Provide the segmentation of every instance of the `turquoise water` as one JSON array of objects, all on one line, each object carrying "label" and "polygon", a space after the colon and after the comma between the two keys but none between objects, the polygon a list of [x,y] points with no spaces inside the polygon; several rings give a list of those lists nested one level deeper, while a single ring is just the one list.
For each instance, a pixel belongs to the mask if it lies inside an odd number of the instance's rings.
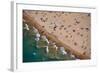
[{"label": "turquoise water", "polygon": [[[29,30],[24,29],[25,26],[23,24],[23,61],[24,63],[29,62],[35,62],[50,61],[54,61],[69,60],[75,60],[75,58],[72,58],[69,54],[65,55],[62,54],[59,49],[56,51],[55,52],[55,48],[52,47],[54,46],[47,44],[47,42],[41,38],[39,39],[41,40],[37,41],[35,40],[36,36],[36,34],[32,28],[32,26],[27,25],[29,26]],[[47,46],[48,45],[50,51],[48,54],[46,51],[46,47],[42,47],[45,46]]]}]

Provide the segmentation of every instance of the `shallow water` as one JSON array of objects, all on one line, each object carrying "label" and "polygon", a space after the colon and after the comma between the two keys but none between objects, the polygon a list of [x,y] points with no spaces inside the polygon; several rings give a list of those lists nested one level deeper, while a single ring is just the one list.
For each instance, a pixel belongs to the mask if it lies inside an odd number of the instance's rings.
[{"label": "shallow water", "polygon": [[[54,61],[69,60],[75,60],[75,58],[72,58],[69,54],[65,55],[63,55],[59,49],[57,51],[55,48],[54,49],[52,45],[47,44],[47,42],[41,38],[39,39],[41,40],[37,41],[35,40],[36,36],[36,33],[33,31],[32,26],[29,26],[29,30],[23,29],[23,62],[27,63],[25,62],[29,63],[27,62],[35,62],[50,61]],[[44,46],[48,46],[49,50],[49,53],[46,52],[46,47]],[[25,27],[24,24],[23,27]]]}]

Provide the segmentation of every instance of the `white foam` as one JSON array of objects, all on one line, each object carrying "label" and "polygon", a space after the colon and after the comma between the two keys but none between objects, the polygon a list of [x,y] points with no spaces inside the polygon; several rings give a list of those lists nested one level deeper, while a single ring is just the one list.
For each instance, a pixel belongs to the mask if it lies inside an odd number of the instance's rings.
[{"label": "white foam", "polygon": [[39,32],[38,34],[37,32],[36,37],[39,38],[40,36]]},{"label": "white foam", "polygon": [[60,47],[60,51],[61,51],[63,55],[66,55],[67,53],[64,48],[65,47]]},{"label": "white foam", "polygon": [[29,30],[29,28],[27,24],[26,23],[24,29]]},{"label": "white foam", "polygon": [[39,38],[35,38],[36,41],[39,41],[41,39]]},{"label": "white foam", "polygon": [[54,46],[57,51],[58,48],[55,44]]},{"label": "white foam", "polygon": [[36,55],[36,53],[34,52],[31,54]]},{"label": "white foam", "polygon": [[71,54],[71,57],[74,58],[75,58],[75,55]]},{"label": "white foam", "polygon": [[49,50],[47,45],[46,48],[46,53],[49,53]]},{"label": "white foam", "polygon": [[49,44],[49,42],[47,38],[45,38],[47,37],[43,35],[42,38],[43,39]]},{"label": "white foam", "polygon": [[38,31],[34,26],[33,28],[34,32],[37,33],[38,33]]}]

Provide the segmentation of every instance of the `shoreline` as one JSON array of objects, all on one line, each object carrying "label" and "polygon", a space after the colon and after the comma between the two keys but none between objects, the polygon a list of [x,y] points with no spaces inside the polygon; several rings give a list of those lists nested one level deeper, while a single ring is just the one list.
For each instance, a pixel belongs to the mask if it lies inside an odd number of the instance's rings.
[{"label": "shoreline", "polygon": [[81,53],[76,50],[73,50],[72,48],[65,44],[61,41],[59,39],[58,40],[56,36],[51,33],[48,32],[44,29],[42,27],[37,21],[34,21],[36,20],[29,15],[27,14],[29,13],[24,12],[23,14],[23,18],[28,21],[26,22],[28,23],[32,26],[34,26],[37,30],[38,28],[39,33],[46,36],[49,40],[51,40],[57,44],[58,46],[62,46],[66,48],[66,50],[71,52],[73,54],[78,58],[83,59],[88,59],[90,58],[86,55],[83,55],[83,52],[81,52]]}]

